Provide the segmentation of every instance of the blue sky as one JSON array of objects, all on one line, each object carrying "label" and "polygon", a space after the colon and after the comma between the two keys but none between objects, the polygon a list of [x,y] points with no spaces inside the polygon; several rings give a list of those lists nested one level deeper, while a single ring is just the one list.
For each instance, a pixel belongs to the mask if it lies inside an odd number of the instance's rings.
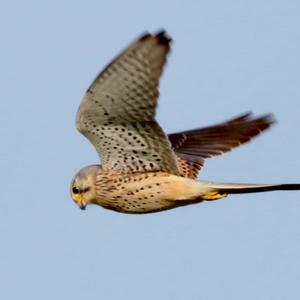
[{"label": "blue sky", "polygon": [[250,110],[258,114],[273,112],[279,124],[251,143],[223,156],[209,160],[201,175],[203,179],[220,181],[263,182],[300,182],[299,133],[300,91],[299,87],[300,69],[300,3],[296,1],[220,1],[37,1],[27,0],[2,3],[0,12],[1,50],[0,62],[1,102],[1,152],[0,251],[0,299],[174,299],[204,300],[225,299],[298,299],[300,294],[300,194],[296,192],[279,192],[231,196],[224,200],[186,207],[161,213],[140,216],[124,215],[91,206],[84,212],[79,210],[69,197],[69,183],[75,172],[83,166],[99,162],[97,154],[88,141],[76,131],[74,123],[76,110],[86,89],[96,75],[109,61],[142,32],[165,28],[174,39],[173,49],[161,83],[161,96],[157,119],[167,132],[189,129],[221,121]]}]

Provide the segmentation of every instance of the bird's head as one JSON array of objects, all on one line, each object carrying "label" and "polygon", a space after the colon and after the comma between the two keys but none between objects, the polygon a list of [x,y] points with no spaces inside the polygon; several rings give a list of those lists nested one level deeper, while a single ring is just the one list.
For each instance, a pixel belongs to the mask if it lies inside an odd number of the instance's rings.
[{"label": "bird's head", "polygon": [[96,197],[95,184],[96,174],[100,167],[99,165],[92,165],[83,168],[75,175],[71,183],[70,192],[71,192],[71,196],[75,203],[83,210],[85,209],[88,204],[95,202]]}]

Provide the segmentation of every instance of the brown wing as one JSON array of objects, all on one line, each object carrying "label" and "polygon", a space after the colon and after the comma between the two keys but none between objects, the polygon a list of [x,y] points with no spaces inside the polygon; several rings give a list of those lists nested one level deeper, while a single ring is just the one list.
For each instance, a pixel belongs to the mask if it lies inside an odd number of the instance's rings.
[{"label": "brown wing", "polygon": [[192,178],[196,178],[199,172],[204,165],[205,159],[225,153],[232,150],[232,149],[249,141],[254,137],[271,126],[275,121],[272,115],[270,114],[260,117],[254,118],[251,113],[247,113],[241,116],[217,125],[171,134],[168,136],[177,157],[177,162],[181,176]]},{"label": "brown wing", "polygon": [[146,34],[133,43],[99,74],[88,90],[79,108],[77,115],[77,129],[92,142],[101,158],[103,168],[125,173],[149,171],[164,171],[174,174],[179,174],[174,153],[167,137],[155,119],[155,113],[157,105],[159,79],[169,51],[171,39],[163,31],[155,35]]}]

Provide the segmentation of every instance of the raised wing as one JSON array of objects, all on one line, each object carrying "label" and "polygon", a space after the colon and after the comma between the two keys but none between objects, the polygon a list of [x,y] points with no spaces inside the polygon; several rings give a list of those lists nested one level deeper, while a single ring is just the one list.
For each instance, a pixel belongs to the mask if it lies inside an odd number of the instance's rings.
[{"label": "raised wing", "polygon": [[180,175],[186,177],[195,179],[203,166],[206,159],[215,156],[219,155],[232,150],[232,149],[249,141],[254,137],[271,126],[275,122],[273,116],[269,114],[261,117],[254,118],[250,112],[241,116],[217,125],[171,134],[168,137],[176,154]]},{"label": "raised wing", "polygon": [[100,73],[89,88],[79,108],[77,115],[77,129],[92,142],[101,158],[103,168],[125,173],[148,171],[164,171],[175,174],[179,174],[174,153],[167,137],[154,118],[157,104],[159,79],[170,48],[170,39],[163,31],[155,35],[146,34],[131,45]]}]

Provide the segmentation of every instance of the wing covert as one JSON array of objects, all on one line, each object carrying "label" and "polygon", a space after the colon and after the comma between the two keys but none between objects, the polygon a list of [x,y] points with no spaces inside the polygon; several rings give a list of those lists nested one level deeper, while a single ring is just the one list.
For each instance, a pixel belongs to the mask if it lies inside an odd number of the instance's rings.
[{"label": "wing covert", "polygon": [[275,121],[273,116],[269,114],[261,117],[254,118],[250,112],[228,121],[212,126],[167,135],[170,141],[176,155],[179,171],[182,176],[195,179],[203,166],[206,159],[215,156],[220,155],[229,151],[236,147],[241,145],[251,140],[251,139],[270,127]]},{"label": "wing covert", "polygon": [[121,172],[127,173],[145,171],[166,171],[174,174],[178,174],[177,166],[174,153],[167,137],[155,119],[155,115],[157,104],[159,79],[169,51],[171,39],[167,37],[163,31],[155,35],[146,34],[136,41],[123,52],[99,74],[89,88],[78,110],[76,123],[78,130],[92,142],[101,158],[103,168],[110,169]]}]

